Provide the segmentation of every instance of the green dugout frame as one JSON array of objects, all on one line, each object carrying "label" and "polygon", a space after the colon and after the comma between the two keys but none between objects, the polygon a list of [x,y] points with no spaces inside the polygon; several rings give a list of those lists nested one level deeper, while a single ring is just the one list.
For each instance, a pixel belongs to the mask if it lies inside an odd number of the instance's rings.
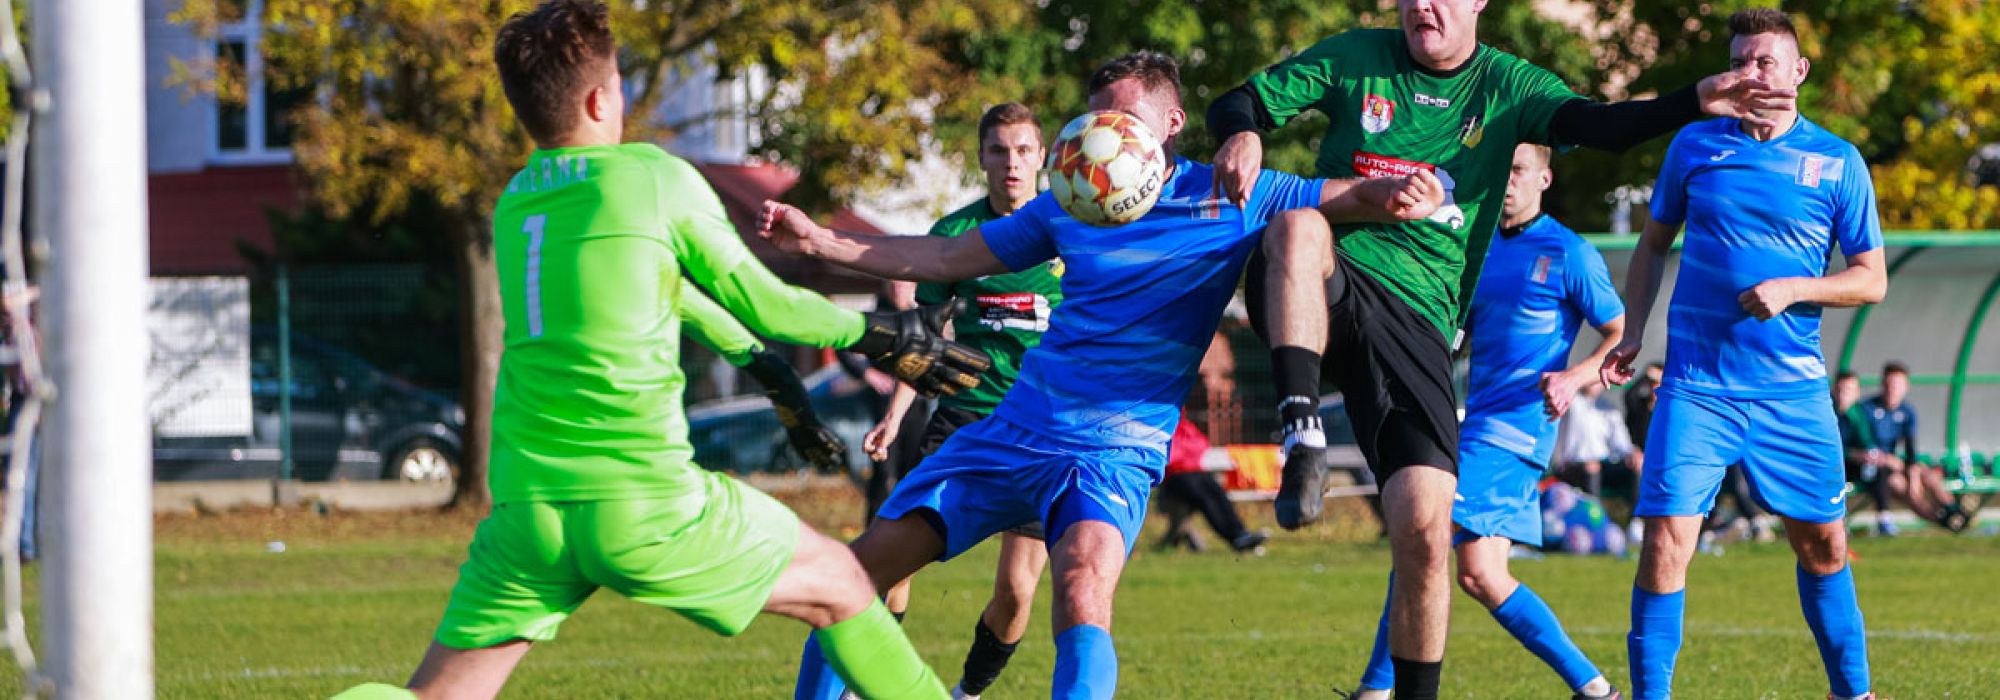
[{"label": "green dugout frame", "polygon": [[[1968,289],[1967,294],[1979,294],[1962,328],[1939,331],[1946,334],[1956,330],[1957,349],[1949,373],[1912,371],[1912,385],[1942,386],[1947,390],[1944,421],[1944,451],[1921,456],[1927,461],[1949,467],[1953,491],[1980,493],[2000,493],[2000,450],[1989,453],[1960,450],[1957,446],[1965,444],[1965,408],[1967,387],[2000,386],[2000,372],[1974,372],[1974,361],[1978,354],[1980,337],[2000,298],[2000,263],[1984,279],[1983,289]],[[1955,250],[1978,249],[1981,257],[1994,255],[1990,251],[2000,251],[2000,231],[1899,231],[1885,234],[1885,248],[1889,253],[1888,275],[1893,289],[1898,274],[1908,274],[1913,261],[1951,255]],[[1857,309],[1839,344],[1835,365],[1838,370],[1851,370],[1876,306],[1870,305]],[[1583,237],[1602,251],[1631,251],[1637,246],[1638,236],[1627,234],[1587,234]],[[1986,348],[1987,357],[2000,352],[2000,348]],[[1863,383],[1874,383],[1880,380],[1866,376]]]}]

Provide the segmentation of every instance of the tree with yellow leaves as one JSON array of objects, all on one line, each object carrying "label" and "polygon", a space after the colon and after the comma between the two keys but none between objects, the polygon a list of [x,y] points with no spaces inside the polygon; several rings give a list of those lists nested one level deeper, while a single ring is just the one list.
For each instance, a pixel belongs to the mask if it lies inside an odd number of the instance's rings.
[{"label": "tree with yellow leaves", "polygon": [[[533,147],[507,106],[490,54],[494,35],[504,18],[531,5],[523,0],[262,0],[266,79],[273,88],[311,90],[314,98],[288,116],[296,128],[292,149],[311,204],[335,218],[356,218],[378,226],[421,209],[453,243],[462,293],[461,394],[466,430],[455,504],[484,504],[492,393],[501,350],[502,320],[489,217],[496,197]],[[974,121],[984,106],[999,99],[943,52],[990,23],[1021,22],[1033,8],[1010,0],[868,0],[648,1],[612,2],[622,69],[632,93],[627,138],[658,138],[693,123],[663,124],[653,119],[676,76],[705,61],[726,74],[761,69],[775,87],[746,108],[762,132],[758,152],[797,167],[804,175],[790,197],[809,206],[833,203],[863,188],[898,182],[903,162],[922,156],[932,119]],[[239,0],[186,0],[173,18],[207,35],[259,5]],[[181,64],[176,79],[226,100],[242,100],[242,86],[229,65]]]}]

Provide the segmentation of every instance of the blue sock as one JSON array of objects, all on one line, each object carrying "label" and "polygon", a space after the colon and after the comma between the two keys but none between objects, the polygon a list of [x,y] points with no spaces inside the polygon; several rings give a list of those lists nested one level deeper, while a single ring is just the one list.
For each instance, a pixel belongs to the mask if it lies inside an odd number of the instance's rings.
[{"label": "blue sock", "polygon": [[1573,691],[1601,674],[1568,636],[1547,604],[1525,584],[1521,584],[1501,605],[1491,611],[1494,618],[1525,647],[1556,671]]},{"label": "blue sock", "polygon": [[1393,598],[1394,592],[1392,574],[1375,638],[1374,645],[1359,683],[1360,689],[1385,690],[1394,688],[1395,674],[1389,651],[1389,633],[1390,629],[1389,616],[1390,602]]},{"label": "blue sock", "polygon": [[1107,700],[1114,696],[1117,684],[1118,662],[1110,633],[1103,627],[1079,624],[1070,628],[1056,637],[1056,659],[1052,695],[1057,700]]},{"label": "blue sock", "polygon": [[1841,697],[1856,697],[1868,693],[1871,685],[1866,649],[1865,630],[1851,568],[1844,566],[1839,572],[1824,576],[1811,574],[1801,567],[1797,571],[1797,586],[1803,613],[1814,636],[1834,695]]},{"label": "blue sock", "polygon": [[1682,632],[1685,607],[1685,590],[1662,594],[1649,592],[1634,586],[1631,606],[1631,631],[1628,635],[1628,651],[1634,700],[1664,700],[1670,697],[1674,664],[1682,643]]},{"label": "blue sock", "polygon": [[820,648],[817,633],[810,635],[802,653],[798,678],[794,696],[795,700],[837,700],[846,689],[845,683],[824,656]]}]

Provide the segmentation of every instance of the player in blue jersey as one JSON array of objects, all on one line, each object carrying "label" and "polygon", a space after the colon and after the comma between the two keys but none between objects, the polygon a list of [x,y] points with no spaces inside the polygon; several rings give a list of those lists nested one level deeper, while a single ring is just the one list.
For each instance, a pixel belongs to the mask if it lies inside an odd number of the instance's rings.
[{"label": "player in blue jersey", "polygon": [[[1687,229],[1678,282],[1669,310],[1666,372],[1653,419],[1635,514],[1645,521],[1644,544],[1633,595],[1629,655],[1634,694],[1641,700],[1669,698],[1675,660],[1682,643],[1686,569],[1695,551],[1702,515],[1711,508],[1727,466],[1738,463],[1762,507],[1779,515],[1799,560],[1796,588],[1836,698],[1872,697],[1862,618],[1847,557],[1843,457],[1820,340],[1821,310],[1880,302],[1887,286],[1879,220],[1868,167],[1854,146],[1797,114],[1794,108],[1764,114],[1775,125],[1758,127],[1735,119],[1716,119],[1685,127],[1671,144],[1654,188],[1651,216],[1629,266],[1629,332],[1603,365],[1606,381],[1628,382],[1662,278],[1664,262],[1680,227]],[[1730,68],[1782,88],[1798,85],[1809,73],[1789,17],[1774,9],[1752,9],[1731,16]],[[1837,244],[1846,269],[1827,275],[1828,261]]]},{"label": "player in blue jersey", "polygon": [[[1459,433],[1459,476],[1453,512],[1459,587],[1483,605],[1506,630],[1558,673],[1579,699],[1617,698],[1617,692],[1567,635],[1549,607],[1532,589],[1510,576],[1508,562],[1513,542],[1539,547],[1543,541],[1538,484],[1546,470],[1556,438],[1557,422],[1581,385],[1601,381],[1596,370],[1622,336],[1624,312],[1601,256],[1590,244],[1540,209],[1543,193],[1552,182],[1549,147],[1525,143],[1516,146],[1502,207],[1501,228],[1490,244],[1470,307],[1469,329],[1471,348],[1468,400]],[[1387,700],[1395,683],[1388,645],[1389,617],[1386,605],[1373,650],[1355,697],[1359,700]],[[1579,326],[1587,322],[1602,338],[1591,355],[1572,365],[1568,363]]]},{"label": "player in blue jersey", "polygon": [[[950,559],[999,531],[1038,520],[1047,534],[1054,582],[1055,698],[1108,698],[1114,693],[1118,667],[1109,632],[1114,590],[1143,521],[1150,489],[1162,479],[1169,440],[1198,367],[1250,256],[1273,219],[1402,221],[1425,217],[1443,202],[1443,185],[1426,171],[1406,177],[1321,181],[1266,170],[1245,206],[1235,206],[1215,195],[1211,167],[1173,156],[1175,139],[1185,124],[1176,62],[1156,52],[1137,52],[1112,61],[1091,75],[1089,107],[1133,113],[1161,138],[1172,167],[1157,204],[1140,220],[1117,227],[1092,227],[1068,217],[1047,193],[1009,216],[987,222],[957,237],[886,237],[837,233],[819,226],[793,207],[767,202],[762,232],[781,248],[880,276],[938,282],[1022,270],[1060,256],[1065,263],[1064,298],[1039,346],[1028,351],[1016,383],[990,417],[962,428],[900,482],[867,531],[851,546],[882,591],[935,560]],[[809,687],[823,670],[810,646],[799,687]]]}]

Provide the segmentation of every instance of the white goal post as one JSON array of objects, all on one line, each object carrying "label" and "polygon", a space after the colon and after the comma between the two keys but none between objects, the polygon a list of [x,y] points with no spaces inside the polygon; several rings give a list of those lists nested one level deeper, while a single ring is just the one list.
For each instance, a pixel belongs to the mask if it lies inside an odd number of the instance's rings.
[{"label": "white goal post", "polygon": [[154,696],[151,460],[146,391],[148,266],[143,7],[141,0],[35,0],[31,11],[32,63],[38,86],[48,97],[47,110],[36,114],[31,149],[34,229],[49,242],[48,264],[41,270],[43,329],[51,389],[38,514],[43,524],[43,676],[56,696],[68,700],[146,699]]}]

